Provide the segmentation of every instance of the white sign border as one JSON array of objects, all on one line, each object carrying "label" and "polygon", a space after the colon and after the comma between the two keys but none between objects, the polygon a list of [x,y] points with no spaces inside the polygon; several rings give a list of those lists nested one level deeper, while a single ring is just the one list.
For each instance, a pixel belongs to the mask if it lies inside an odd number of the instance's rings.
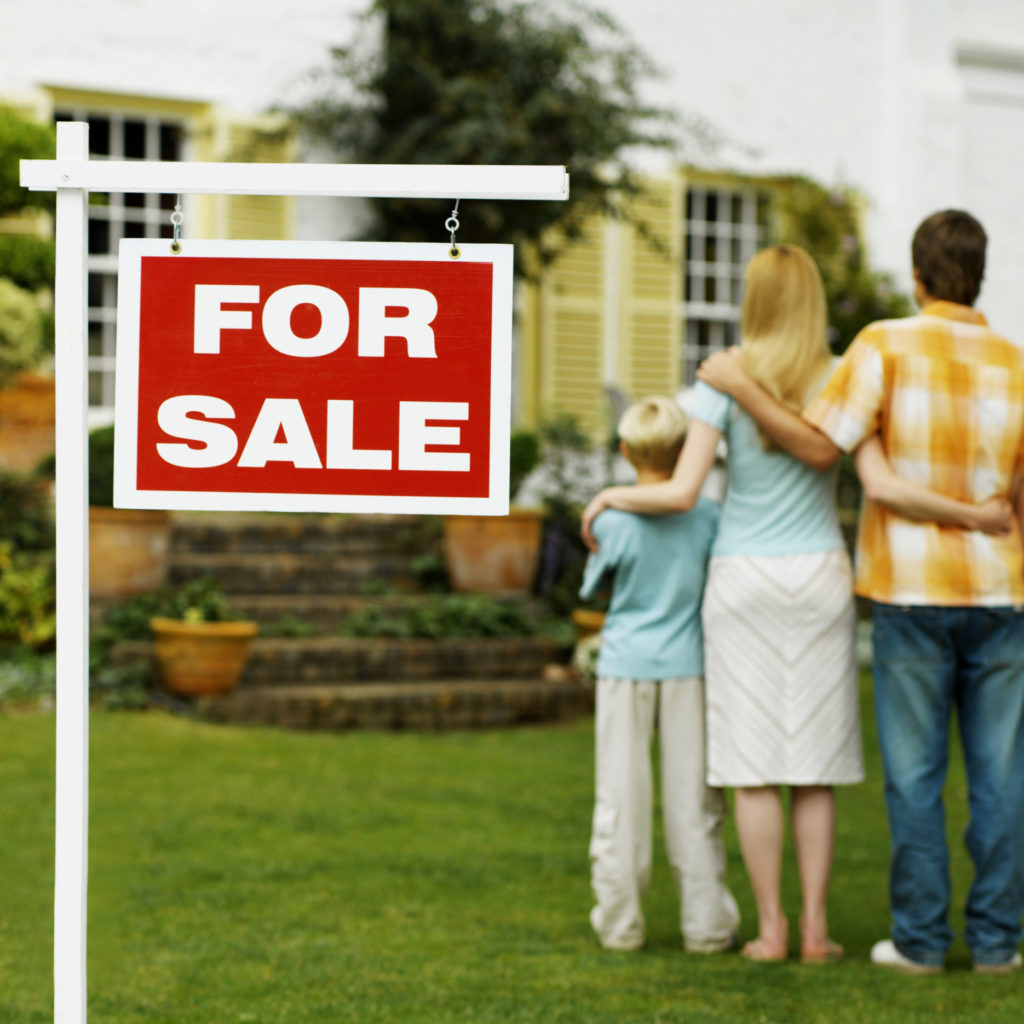
[{"label": "white sign border", "polygon": [[122,239],[119,249],[117,332],[115,387],[115,507],[184,510],[338,513],[374,513],[507,515],[509,504],[508,487],[511,398],[511,372],[513,293],[513,247],[509,245],[459,245],[459,258],[451,258],[448,243],[426,243],[200,240],[183,242],[181,256],[209,258],[424,261],[436,262],[487,263],[493,265],[490,406],[489,492],[487,497],[302,493],[140,490],[137,486],[137,453],[141,259],[152,255],[173,259],[166,239]]}]

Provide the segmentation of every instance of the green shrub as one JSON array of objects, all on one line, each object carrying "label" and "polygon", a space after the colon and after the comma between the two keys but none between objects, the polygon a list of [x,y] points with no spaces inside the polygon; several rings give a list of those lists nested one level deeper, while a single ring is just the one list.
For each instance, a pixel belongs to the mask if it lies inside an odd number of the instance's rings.
[{"label": "green shrub", "polygon": [[0,383],[6,383],[19,372],[36,367],[46,354],[43,329],[43,319],[38,301],[33,294],[4,277],[0,277]]},{"label": "green shrub", "polygon": [[510,500],[514,500],[527,476],[535,469],[539,462],[541,450],[539,437],[535,432],[526,430],[516,430],[511,433],[510,440],[510,455],[509,488]]},{"label": "green shrub", "polygon": [[[92,430],[88,438],[88,458],[89,462],[88,497],[90,506],[105,507],[112,507],[113,501],[114,453],[114,426],[110,425]],[[55,455],[51,454],[40,461],[36,469],[37,473],[53,476],[55,469]]]},{"label": "green shrub", "polygon": [[12,543],[6,540],[0,542],[0,644],[42,650],[51,647],[56,635],[56,609],[54,560],[51,553],[16,551]]},{"label": "green shrub", "polygon": [[114,427],[111,425],[90,431],[88,442],[89,470],[89,504],[95,506],[111,507],[113,503],[114,449]]},{"label": "green shrub", "polygon": [[39,475],[13,472],[0,470],[0,541],[8,541],[16,551],[46,551],[53,547],[54,533],[51,504]]},{"label": "green shrub", "polygon": [[342,635],[356,637],[421,637],[425,638],[510,636],[531,635],[537,631],[537,623],[522,604],[503,600],[482,594],[446,594],[433,596],[427,601],[387,607],[373,606],[361,609],[351,615],[340,629]]},{"label": "green shrub", "polygon": [[0,276],[7,278],[16,285],[30,292],[52,291],[54,284],[55,246],[51,240],[33,237],[2,235],[0,239]]}]

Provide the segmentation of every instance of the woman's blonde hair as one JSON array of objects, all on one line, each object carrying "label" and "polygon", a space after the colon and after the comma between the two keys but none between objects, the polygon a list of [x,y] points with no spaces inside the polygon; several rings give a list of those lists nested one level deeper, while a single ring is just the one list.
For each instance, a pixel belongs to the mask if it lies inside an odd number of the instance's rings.
[{"label": "woman's blonde hair", "polygon": [[827,320],[824,290],[818,268],[806,251],[795,245],[776,245],[758,252],[748,264],[745,277],[745,291],[741,317],[741,332],[745,366],[751,377],[788,408],[800,413],[827,370],[832,357],[827,344]]},{"label": "woman's blonde hair", "polygon": [[688,426],[688,418],[675,402],[664,396],[650,396],[630,406],[620,419],[617,432],[634,466],[660,471],[670,471],[674,468],[683,444]]}]

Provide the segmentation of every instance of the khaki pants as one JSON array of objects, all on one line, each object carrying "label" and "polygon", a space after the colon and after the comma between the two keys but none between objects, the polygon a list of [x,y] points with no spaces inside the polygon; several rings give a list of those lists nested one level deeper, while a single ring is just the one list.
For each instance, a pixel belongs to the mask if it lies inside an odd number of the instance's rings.
[{"label": "khaki pants", "polygon": [[699,678],[641,681],[600,677],[597,682],[595,735],[596,759],[596,796],[590,852],[592,886],[597,902],[589,918],[603,946],[614,949],[636,949],[645,942],[642,903],[649,884],[651,865],[652,776],[650,747],[656,720],[659,728],[664,829],[668,857],[681,898],[680,926],[687,950],[708,953],[732,947],[740,913],[725,883],[725,861],[720,832],[725,811],[723,792],[705,784],[703,679]]}]

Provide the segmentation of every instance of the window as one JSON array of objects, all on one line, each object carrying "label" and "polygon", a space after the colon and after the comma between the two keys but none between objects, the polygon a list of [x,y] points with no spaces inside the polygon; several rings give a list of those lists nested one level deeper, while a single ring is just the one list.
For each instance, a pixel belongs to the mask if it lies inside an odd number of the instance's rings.
[{"label": "window", "polygon": [[[88,335],[89,405],[99,418],[108,419],[114,403],[117,261],[118,244],[121,238],[172,238],[173,230],[170,219],[177,198],[173,195],[156,195],[137,193],[90,194],[88,233]],[[178,160],[183,157],[184,123],[164,117],[73,108],[57,110],[55,121],[86,121],[89,126],[90,156],[100,158],[125,159]]]},{"label": "window", "polygon": [[691,187],[686,192],[685,245],[686,260],[684,306],[683,381],[688,385],[694,382],[698,365],[710,353],[738,342],[744,268],[763,241],[767,217],[768,197],[749,187],[702,187]]}]

